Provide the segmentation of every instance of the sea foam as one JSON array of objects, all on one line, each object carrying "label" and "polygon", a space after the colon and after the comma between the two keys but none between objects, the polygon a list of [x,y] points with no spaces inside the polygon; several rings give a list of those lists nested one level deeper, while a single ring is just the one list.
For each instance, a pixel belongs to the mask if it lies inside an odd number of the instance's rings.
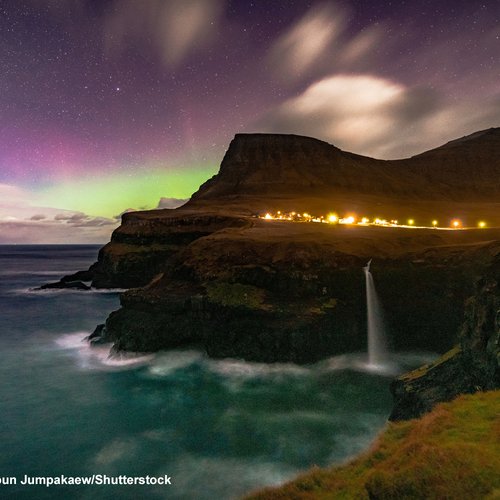
[{"label": "sea foam", "polygon": [[138,353],[116,353],[112,352],[112,344],[92,345],[87,341],[88,333],[82,332],[76,332],[69,334],[64,334],[57,338],[55,342],[60,349],[67,350],[75,354],[78,360],[80,368],[87,369],[109,369],[120,370],[133,368],[150,363],[155,356],[151,354],[146,355]]}]

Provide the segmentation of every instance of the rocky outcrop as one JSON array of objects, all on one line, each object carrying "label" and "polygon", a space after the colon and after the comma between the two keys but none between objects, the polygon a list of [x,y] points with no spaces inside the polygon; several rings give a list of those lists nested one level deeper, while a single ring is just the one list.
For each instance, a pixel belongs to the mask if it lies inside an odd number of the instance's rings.
[{"label": "rocky outcrop", "polygon": [[37,290],[61,289],[69,289],[87,291],[91,289],[88,285],[78,280],[71,280],[66,278],[54,283],[45,284],[36,289]]},{"label": "rocky outcrop", "polygon": [[[211,357],[235,357],[264,362],[287,361],[306,363],[355,347],[360,350],[364,344],[359,323],[348,319],[360,316],[359,300],[343,300],[351,295],[361,295],[361,279],[352,279],[352,274],[361,276],[361,259],[340,254],[328,264],[318,260],[318,248],[296,245],[291,248],[260,242],[246,243],[242,246],[226,237],[222,244],[209,239],[187,248],[165,272],[145,288],[131,290],[121,296],[122,308],[111,314],[106,323],[106,335],[120,350],[153,351],[199,343]],[[350,287],[341,287],[347,283],[352,282]]]},{"label": "rocky outcrop", "polygon": [[[211,357],[235,357],[253,361],[306,363],[344,352],[365,350],[366,346],[365,290],[362,269],[374,248],[375,238],[364,248],[364,240],[353,243],[341,230],[328,228],[324,235],[279,235],[262,239],[265,223],[250,228],[221,231],[195,241],[178,254],[157,278],[144,288],[131,290],[121,295],[121,309],[111,314],[106,323],[106,336],[119,350],[152,351],[195,344],[202,346]],[[386,308],[393,349],[425,349],[443,352],[454,344],[464,301],[472,292],[470,275],[477,273],[477,264],[481,259],[463,259],[467,252],[488,253],[488,245],[459,250],[455,247],[380,257],[374,260],[373,270],[379,293]],[[390,239],[390,231],[380,233],[379,252]],[[348,247],[354,245],[349,252],[340,250],[338,246]]]},{"label": "rocky outcrop", "polygon": [[435,363],[406,374],[395,381],[392,386],[395,403],[390,419],[395,420],[415,418],[431,410],[437,403],[450,400],[461,394],[500,388],[500,249],[497,245],[497,255],[484,277],[479,280],[476,287],[476,294],[467,301],[459,345],[447,353]]}]

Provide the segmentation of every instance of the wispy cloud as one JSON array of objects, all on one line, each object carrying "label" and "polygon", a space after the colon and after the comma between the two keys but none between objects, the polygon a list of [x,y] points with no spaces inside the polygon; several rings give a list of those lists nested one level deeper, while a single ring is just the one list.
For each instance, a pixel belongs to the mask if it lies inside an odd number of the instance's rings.
[{"label": "wispy cloud", "polygon": [[140,2],[136,0],[122,0],[117,3],[105,25],[105,40],[109,52],[120,52],[126,49],[128,43],[139,41],[144,46],[150,45],[156,50],[167,65],[174,67],[190,54],[207,46],[215,39],[224,7],[225,0],[148,0]]},{"label": "wispy cloud", "polygon": [[347,22],[346,13],[342,8],[327,3],[313,8],[298,22],[274,42],[267,57],[269,65],[275,73],[284,79],[299,79],[306,76],[308,72],[321,62],[323,57],[339,39],[346,27]]}]

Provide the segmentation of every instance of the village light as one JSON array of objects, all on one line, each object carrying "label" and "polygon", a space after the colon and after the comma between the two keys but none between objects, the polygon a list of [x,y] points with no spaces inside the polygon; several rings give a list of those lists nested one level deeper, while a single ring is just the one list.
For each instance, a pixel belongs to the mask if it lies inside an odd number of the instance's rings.
[{"label": "village light", "polygon": [[354,224],[355,220],[355,217],[353,216],[349,216],[349,217],[342,219],[338,222],[340,222],[344,224]]},{"label": "village light", "polygon": [[[350,225],[375,225],[388,227],[391,226],[398,226],[398,220],[392,219],[383,219],[378,217],[373,219],[366,217],[359,218],[355,215],[348,215],[341,218],[336,213],[331,212],[325,215],[318,215],[305,212],[301,213],[293,212],[284,212],[279,210],[274,213],[268,212],[257,217],[267,220],[285,220],[289,221],[323,223]],[[463,221],[457,218],[450,219],[450,229],[463,229]],[[422,226],[416,226],[416,220],[411,217],[403,227],[424,227]],[[431,226],[425,226],[440,229],[445,229],[445,226],[439,226],[439,222],[436,218],[430,222]],[[483,228],[487,227],[486,221],[477,221],[477,228]]]}]

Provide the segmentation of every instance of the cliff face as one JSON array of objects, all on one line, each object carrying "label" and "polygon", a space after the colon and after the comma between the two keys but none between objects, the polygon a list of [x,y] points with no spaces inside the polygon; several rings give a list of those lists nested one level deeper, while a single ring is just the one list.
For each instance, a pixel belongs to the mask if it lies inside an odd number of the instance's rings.
[{"label": "cliff face", "polygon": [[458,345],[432,365],[422,367],[399,378],[392,385],[395,403],[390,419],[395,420],[415,418],[431,410],[436,403],[450,400],[461,394],[500,388],[500,247],[496,246],[496,256],[482,278],[477,282],[475,295],[467,300],[464,318]]},{"label": "cliff face", "polygon": [[[219,173],[200,187],[199,191],[193,195],[192,200],[215,199],[226,196],[240,195],[276,195],[293,194],[302,196],[306,193],[315,194],[323,194],[328,190],[336,189],[360,192],[382,193],[399,189],[408,194],[412,193],[410,188],[402,189],[398,184],[397,178],[385,162],[345,152],[327,143],[312,138],[290,135],[268,134],[238,134],[232,141],[222,162]],[[398,174],[404,178],[404,171]]]},{"label": "cliff face", "polygon": [[[196,240],[179,251],[148,286],[128,291],[121,296],[122,307],[107,319],[105,331],[106,339],[114,342],[117,349],[144,352],[197,344],[213,357],[235,357],[264,362],[289,361],[304,363],[345,352],[366,350],[366,319],[364,282],[362,267],[377,252],[373,267],[378,290],[387,313],[393,349],[427,349],[442,352],[453,346],[461,320],[463,302],[472,292],[472,276],[478,275],[489,257],[490,244],[464,245],[464,233],[444,232],[441,236],[430,230],[425,235],[405,235],[403,230],[367,228],[359,233],[344,228],[318,227],[316,232],[308,224],[298,225],[294,234],[289,234],[287,223],[272,223],[256,220],[252,226],[221,230]],[[426,247],[438,243],[455,243],[450,246]]]}]

